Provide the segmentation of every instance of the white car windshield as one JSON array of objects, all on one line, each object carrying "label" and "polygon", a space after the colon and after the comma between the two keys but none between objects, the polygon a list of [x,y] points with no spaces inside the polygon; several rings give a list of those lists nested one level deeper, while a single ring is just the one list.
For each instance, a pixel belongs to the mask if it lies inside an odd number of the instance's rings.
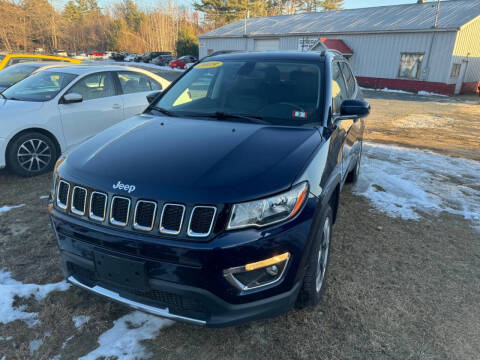
[{"label": "white car windshield", "polygon": [[240,60],[212,61],[199,63],[169,89],[151,109],[173,116],[210,118],[235,121],[255,121],[266,124],[287,125],[301,125],[319,121],[321,67],[314,63],[304,63],[293,61],[260,61]]},{"label": "white car windshield", "polygon": [[27,77],[39,67],[38,65],[34,64],[19,64],[10,66],[0,72],[0,87],[6,88],[11,86]]},{"label": "white car windshield", "polygon": [[3,92],[2,94],[6,99],[11,100],[42,102],[48,101],[52,99],[78,75],[54,71],[42,71],[17,83]]}]

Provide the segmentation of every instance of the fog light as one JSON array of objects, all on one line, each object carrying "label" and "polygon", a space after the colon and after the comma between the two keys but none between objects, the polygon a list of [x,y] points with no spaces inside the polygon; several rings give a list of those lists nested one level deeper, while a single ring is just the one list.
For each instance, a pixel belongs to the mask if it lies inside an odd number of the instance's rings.
[{"label": "fog light", "polygon": [[253,289],[272,284],[280,280],[287,266],[291,254],[287,252],[268,259],[238,267],[228,269],[223,272],[226,279],[234,286],[240,290],[244,291]]}]

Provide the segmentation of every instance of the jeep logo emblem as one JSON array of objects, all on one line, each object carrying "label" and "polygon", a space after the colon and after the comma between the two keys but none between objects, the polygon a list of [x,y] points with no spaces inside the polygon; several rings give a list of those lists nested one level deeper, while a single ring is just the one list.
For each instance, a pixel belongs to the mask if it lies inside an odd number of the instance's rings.
[{"label": "jeep logo emblem", "polygon": [[134,190],[135,192],[136,187],[133,185],[124,184],[120,181],[117,182],[117,183],[113,185],[113,189],[125,190],[126,191],[129,193],[132,193]]}]

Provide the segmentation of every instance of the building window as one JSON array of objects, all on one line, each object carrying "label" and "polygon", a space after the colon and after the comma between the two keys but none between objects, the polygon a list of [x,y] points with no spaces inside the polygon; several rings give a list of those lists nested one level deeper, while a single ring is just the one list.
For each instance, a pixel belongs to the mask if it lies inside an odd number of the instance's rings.
[{"label": "building window", "polygon": [[420,78],[420,76],[424,54],[422,53],[402,53],[401,55],[399,71],[398,76],[399,78],[412,79],[416,80]]},{"label": "building window", "polygon": [[453,63],[451,74],[451,78],[458,78],[460,74],[461,64],[459,64],[455,63],[454,65]]}]

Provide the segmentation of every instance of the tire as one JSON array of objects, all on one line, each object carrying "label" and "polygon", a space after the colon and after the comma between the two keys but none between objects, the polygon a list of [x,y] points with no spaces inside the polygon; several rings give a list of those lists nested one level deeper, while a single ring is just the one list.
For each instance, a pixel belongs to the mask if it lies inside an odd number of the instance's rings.
[{"label": "tire", "polygon": [[354,184],[357,182],[360,172],[361,161],[362,153],[362,146],[360,149],[360,152],[356,162],[355,166],[349,173],[345,181],[347,183]]},{"label": "tire", "polygon": [[325,210],[315,236],[315,241],[312,247],[307,264],[308,264],[307,270],[305,274],[301,291],[297,300],[297,306],[301,308],[308,306],[316,306],[320,301],[325,291],[328,272],[329,258],[331,241],[333,214],[332,210],[329,205]]},{"label": "tire", "polygon": [[58,157],[58,152],[55,142],[48,136],[41,133],[32,131],[23,134],[13,139],[7,148],[6,158],[7,162],[7,167],[11,171],[18,175],[26,177],[35,176],[48,172],[52,170]]}]

